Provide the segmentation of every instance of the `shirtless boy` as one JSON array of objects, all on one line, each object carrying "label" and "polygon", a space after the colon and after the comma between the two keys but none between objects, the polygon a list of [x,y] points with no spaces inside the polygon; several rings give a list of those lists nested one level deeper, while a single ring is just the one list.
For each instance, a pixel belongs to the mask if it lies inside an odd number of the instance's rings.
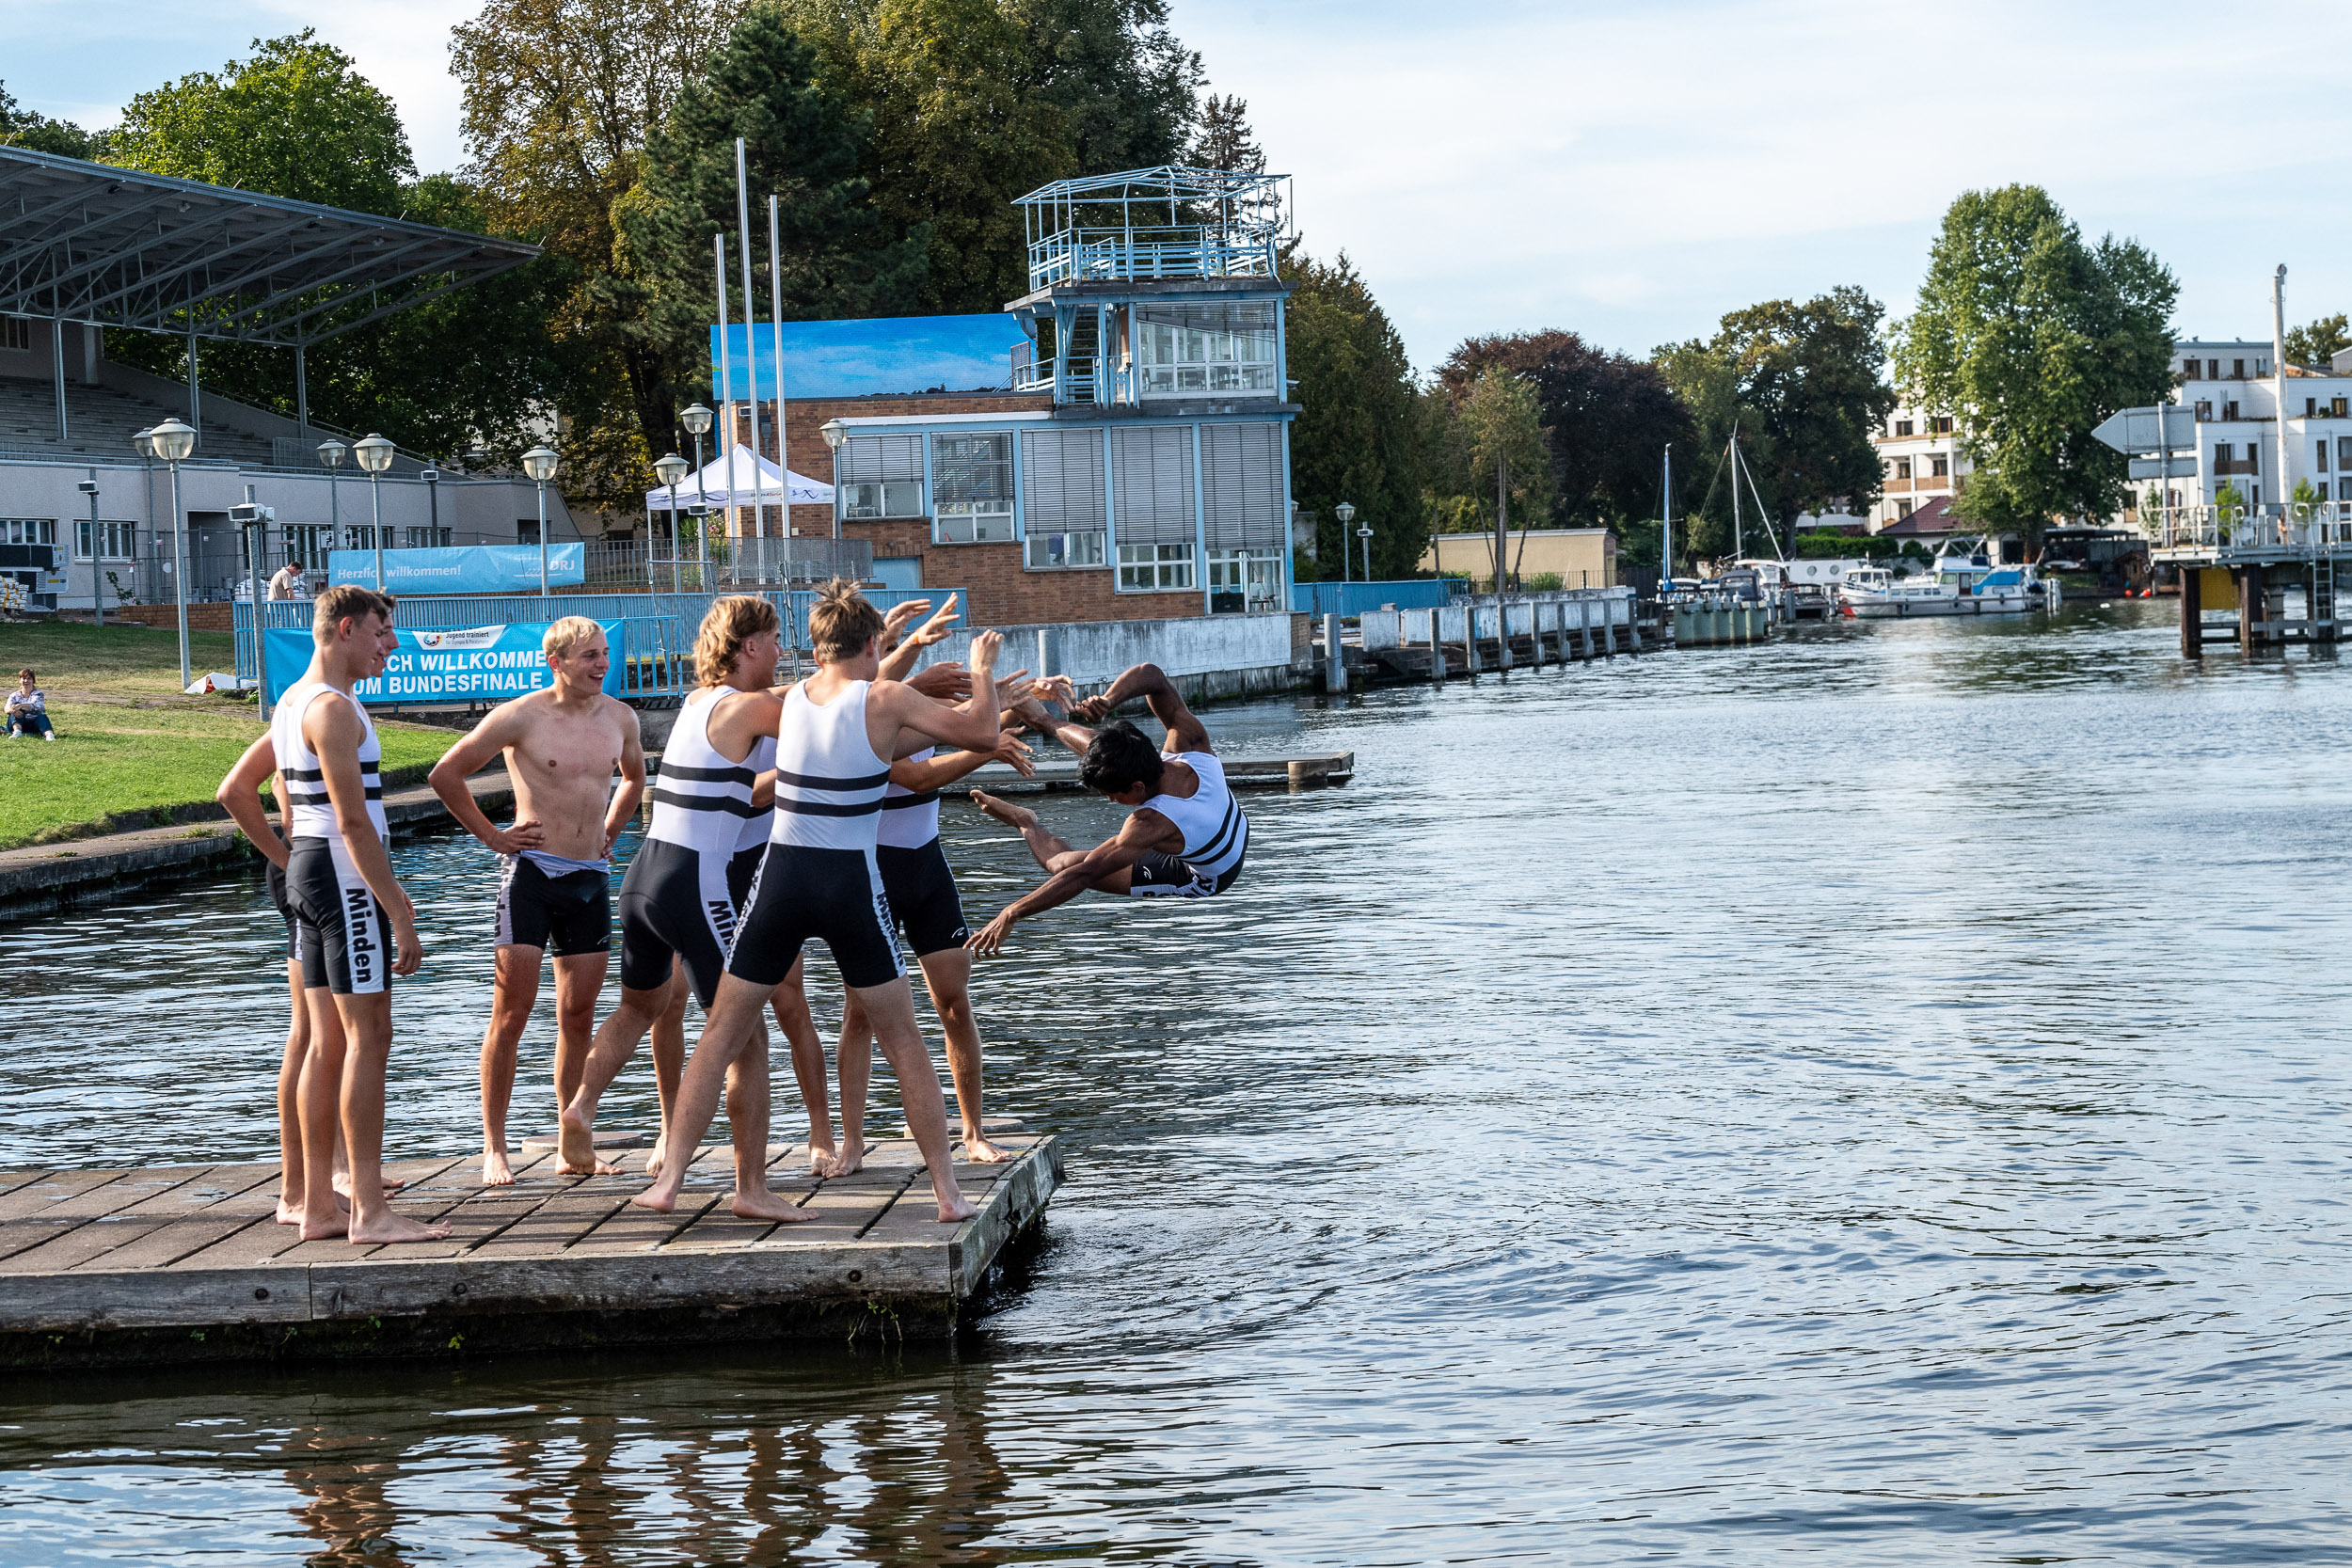
[{"label": "shirtless boy", "polygon": [[[1231,794],[1205,729],[1157,666],[1142,663],[1121,673],[1104,694],[1070,705],[1071,722],[1056,722],[1034,697],[1015,706],[1016,714],[1081,755],[1080,781],[1104,798],[1132,809],[1120,832],[1090,850],[1079,851],[1041,827],[1036,814],[975,789],[971,797],[989,816],[1019,831],[1048,879],[1009,906],[969,941],[970,950],[985,956],[999,953],[1014,924],[1061,905],[1090,890],[1118,896],[1207,897],[1226,891],[1240,875],[1248,846],[1249,824]],[[1158,748],[1125,720],[1087,727],[1136,697],[1144,699],[1168,734]]]},{"label": "shirtless boy", "polygon": [[[355,1244],[443,1240],[450,1227],[423,1224],[396,1213],[387,1200],[382,1179],[385,1071],[392,1037],[389,979],[413,974],[423,958],[412,906],[391,873],[378,773],[382,747],[354,690],[358,681],[380,676],[397,645],[390,597],[356,585],[340,585],[319,596],[314,609],[314,657],[304,675],[277,704],[271,729],[277,769],[288,784],[293,833],[287,874],[289,899],[295,911],[312,1040],[299,1078],[299,1109],[305,1174],[300,1234],[306,1241],[346,1234]],[[349,1153],[349,1214],[338,1202],[330,1172],[338,1121]]]},{"label": "shirtless boy", "polygon": [[726,1071],[763,1034],[758,1015],[810,938],[825,940],[848,990],[869,1019],[898,1081],[911,1132],[930,1171],[940,1221],[958,1222],[976,1212],[956,1184],[937,1075],[915,1023],[911,992],[891,931],[875,855],[882,801],[902,730],[958,748],[994,750],[1000,727],[993,667],[1000,640],[991,631],[977,637],[970,650],[972,694],[956,707],[945,707],[901,683],[879,679],[883,616],[850,585],[837,580],[825,589],[809,620],[818,673],[784,693],[778,728],[775,828],[703,1032],[687,1067],[675,1117],[665,1132],[662,1173],[633,1203],[665,1213],[675,1208],[694,1149],[715,1114]]},{"label": "shirtless boy", "polygon": [[[646,779],[635,710],[602,690],[611,661],[608,641],[596,621],[571,615],[550,625],[542,641],[552,685],[500,705],[435,765],[429,781],[453,817],[503,860],[497,909],[494,1000],[480,1055],[485,1184],[512,1183],[505,1132],[520,1039],[538,994],[543,954],[553,954],[557,996],[557,1038],[553,1075],[559,1114],[578,1087],[595,1025],[596,1004],[606,978],[611,944],[610,850],[636,811]],[[516,796],[516,821],[501,831],[482,811],[466,781],[503,752]],[[564,1162],[565,1174],[591,1174],[595,1166]]]}]

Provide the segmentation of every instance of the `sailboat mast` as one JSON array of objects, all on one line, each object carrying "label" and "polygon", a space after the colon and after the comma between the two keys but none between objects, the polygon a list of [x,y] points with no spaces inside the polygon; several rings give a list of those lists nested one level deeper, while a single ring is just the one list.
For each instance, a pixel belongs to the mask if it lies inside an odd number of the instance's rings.
[{"label": "sailboat mast", "polygon": [[1744,553],[1741,538],[1741,526],[1739,480],[1739,458],[1738,427],[1736,423],[1730,443],[1729,454],[1733,470],[1732,497],[1734,512],[1734,562],[1743,558]]},{"label": "sailboat mast", "polygon": [[1672,561],[1672,491],[1671,443],[1667,443],[1664,450],[1661,515],[1661,579],[1670,585],[1673,577]]}]

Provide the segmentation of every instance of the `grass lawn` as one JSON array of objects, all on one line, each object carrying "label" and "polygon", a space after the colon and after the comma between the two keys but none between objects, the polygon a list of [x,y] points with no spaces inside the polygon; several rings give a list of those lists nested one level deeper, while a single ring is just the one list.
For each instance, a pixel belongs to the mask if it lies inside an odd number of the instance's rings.
[{"label": "grass lawn", "polygon": [[[34,667],[59,737],[54,744],[33,739],[0,740],[0,848],[131,828],[167,818],[176,808],[209,803],[220,779],[262,729],[257,703],[226,696],[188,697],[178,694],[177,632],[135,627],[27,623],[0,625],[0,678],[13,688],[16,669]],[[388,723],[379,725],[388,781],[399,768],[416,770],[437,759],[457,736],[451,729]],[[231,667],[230,638],[225,633],[194,633],[191,640],[192,667],[199,672]]]}]

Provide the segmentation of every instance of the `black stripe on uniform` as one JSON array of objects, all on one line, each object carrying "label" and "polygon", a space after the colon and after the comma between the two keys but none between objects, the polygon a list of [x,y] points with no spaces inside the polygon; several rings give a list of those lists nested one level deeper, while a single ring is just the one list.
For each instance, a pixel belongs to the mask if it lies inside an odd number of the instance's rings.
[{"label": "black stripe on uniform", "polygon": [[747,818],[764,814],[764,808],[757,808],[745,801],[729,797],[696,796],[665,790],[657,785],[649,793],[653,802],[689,810],[724,813]]},{"label": "black stripe on uniform", "polygon": [[878,814],[883,808],[881,800],[864,803],[842,803],[796,800],[780,794],[775,800],[775,808],[802,815],[846,817]]},{"label": "black stripe on uniform", "polygon": [[655,771],[662,778],[680,781],[750,785],[755,783],[756,775],[751,768],[742,766],[721,768],[695,768],[683,765],[670,765],[665,762],[657,766]]},{"label": "black stripe on uniform", "polygon": [[885,797],[882,803],[884,810],[902,809],[924,806],[937,801],[941,797],[937,790],[923,794],[890,797]]},{"label": "black stripe on uniform", "polygon": [[1236,802],[1229,799],[1228,814],[1207,847],[1196,853],[1188,853],[1184,858],[1197,863],[1211,863],[1219,859],[1232,845],[1236,832],[1245,821]]},{"label": "black stripe on uniform", "polygon": [[887,770],[869,777],[846,779],[802,775],[778,768],[776,775],[778,783],[797,787],[839,792],[845,792],[874,788],[885,785],[890,778]]}]

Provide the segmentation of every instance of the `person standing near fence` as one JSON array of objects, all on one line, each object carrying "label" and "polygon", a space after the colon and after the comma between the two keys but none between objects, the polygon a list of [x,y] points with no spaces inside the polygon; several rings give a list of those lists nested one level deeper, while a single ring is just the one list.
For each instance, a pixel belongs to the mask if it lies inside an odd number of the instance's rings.
[{"label": "person standing near fence", "polygon": [[[607,639],[596,621],[573,615],[550,624],[541,644],[553,684],[500,705],[435,765],[429,781],[453,817],[502,860],[496,920],[494,999],[480,1054],[485,1184],[512,1183],[505,1134],[520,1039],[538,994],[543,955],[553,955],[557,990],[557,1038],[553,1072],[558,1114],[577,1090],[589,1051],[611,951],[611,848],[638,809],[646,779],[636,712],[602,689],[612,658]],[[515,793],[515,822],[503,831],[494,825],[474,800],[468,779],[503,752]],[[594,1174],[593,1156],[580,1166],[566,1158],[565,1174]]]}]

